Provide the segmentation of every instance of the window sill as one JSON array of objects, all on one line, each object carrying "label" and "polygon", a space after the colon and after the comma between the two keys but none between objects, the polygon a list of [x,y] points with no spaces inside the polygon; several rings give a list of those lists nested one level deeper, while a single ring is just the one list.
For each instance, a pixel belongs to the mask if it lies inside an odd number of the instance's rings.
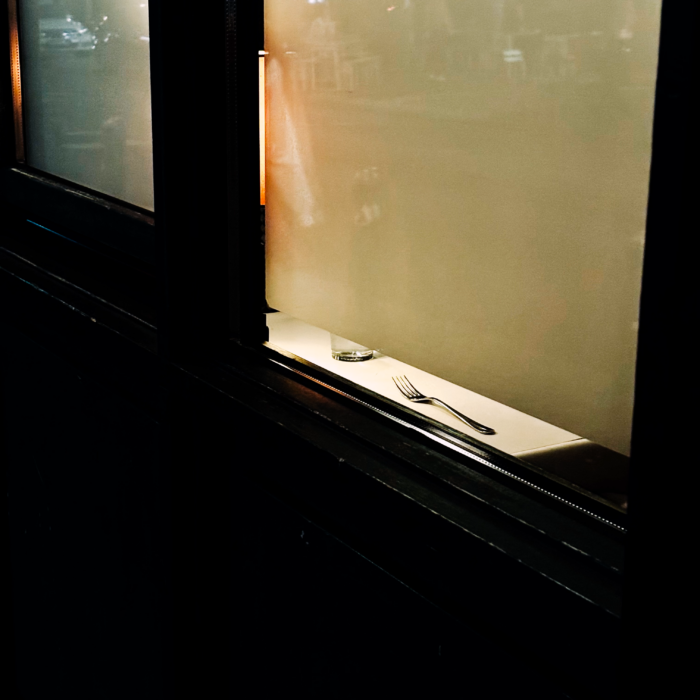
[{"label": "window sill", "polygon": [[[456,437],[457,443],[493,451],[523,461],[521,476],[529,480],[534,469],[541,476],[546,475],[544,482],[538,482],[545,490],[562,485],[603,501],[610,507],[622,513],[626,508],[629,459],[581,437],[387,356],[377,353],[372,360],[361,362],[342,362],[332,359],[330,349],[330,333],[280,312],[267,313],[270,348],[307,362],[329,375],[346,380],[361,392],[400,407],[402,412],[410,414],[441,436]],[[392,380],[395,375],[407,375],[421,389],[439,397],[462,412],[498,430],[494,436],[482,435],[468,429],[457,419],[438,407],[412,403],[399,394]],[[585,508],[585,495],[581,505]]]},{"label": "window sill", "polygon": [[[488,446],[511,455],[567,443],[581,438],[574,434],[397,360],[379,353],[371,360],[362,362],[339,362],[330,356],[330,333],[283,313],[267,313],[267,322],[270,334],[269,342],[308,361],[370,390],[478,440]],[[465,428],[463,423],[438,407],[414,404],[399,394],[391,378],[398,375],[406,375],[418,387],[432,396],[437,396],[450,405],[481,423],[494,427],[496,435],[479,435]]]}]

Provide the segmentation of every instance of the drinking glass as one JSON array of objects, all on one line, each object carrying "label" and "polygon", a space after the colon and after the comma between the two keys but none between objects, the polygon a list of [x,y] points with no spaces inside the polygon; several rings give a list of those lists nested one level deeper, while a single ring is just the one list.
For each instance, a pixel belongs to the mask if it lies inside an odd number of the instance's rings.
[{"label": "drinking glass", "polygon": [[334,359],[347,362],[356,362],[370,360],[373,356],[373,350],[369,348],[360,345],[337,335],[331,334],[331,352]]}]

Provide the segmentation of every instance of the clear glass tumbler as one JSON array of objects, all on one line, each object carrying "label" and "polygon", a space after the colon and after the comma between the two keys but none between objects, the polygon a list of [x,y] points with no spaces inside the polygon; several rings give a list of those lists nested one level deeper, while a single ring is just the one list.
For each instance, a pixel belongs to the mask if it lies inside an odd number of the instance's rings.
[{"label": "clear glass tumbler", "polygon": [[336,360],[348,362],[356,362],[370,360],[373,356],[373,350],[331,333],[331,349],[332,357]]}]

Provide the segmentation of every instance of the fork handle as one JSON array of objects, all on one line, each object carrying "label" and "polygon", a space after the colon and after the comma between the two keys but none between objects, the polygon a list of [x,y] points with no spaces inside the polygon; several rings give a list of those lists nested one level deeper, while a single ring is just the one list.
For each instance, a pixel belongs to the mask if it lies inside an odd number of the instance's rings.
[{"label": "fork handle", "polygon": [[491,435],[496,434],[496,431],[473,420],[461,413],[457,411],[439,399],[431,398],[430,400],[432,404],[441,406],[447,410],[474,430],[482,434]]}]

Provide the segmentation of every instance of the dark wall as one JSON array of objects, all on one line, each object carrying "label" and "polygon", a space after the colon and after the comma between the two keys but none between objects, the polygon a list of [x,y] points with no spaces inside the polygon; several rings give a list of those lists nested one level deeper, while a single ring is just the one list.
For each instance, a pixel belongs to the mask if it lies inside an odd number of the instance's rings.
[{"label": "dark wall", "polygon": [[12,575],[12,593],[18,686],[26,699],[63,697],[106,698],[161,698],[163,694],[163,590],[161,578],[163,562],[163,495],[159,483],[158,425],[153,418],[102,386],[88,375],[5,325],[1,331],[3,456],[7,468]]},{"label": "dark wall", "polygon": [[[242,697],[278,697],[286,695],[324,700],[349,700],[353,698],[417,697],[494,699],[517,697],[537,697],[543,700],[568,698],[549,681],[478,632],[455,620],[399,581],[313,523],[252,485],[246,492],[245,502],[235,515],[236,563],[240,576],[234,611],[234,643],[233,686],[242,692]],[[469,601],[476,608],[479,600]]]}]

